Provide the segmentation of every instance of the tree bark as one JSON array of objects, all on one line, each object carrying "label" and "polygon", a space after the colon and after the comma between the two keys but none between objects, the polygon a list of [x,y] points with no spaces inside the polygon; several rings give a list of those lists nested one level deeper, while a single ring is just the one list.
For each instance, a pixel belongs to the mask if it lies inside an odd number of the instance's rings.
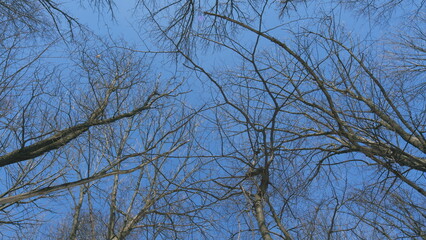
[{"label": "tree bark", "polygon": [[255,211],[255,216],[258,223],[259,229],[263,239],[266,240],[272,240],[272,238],[270,235],[268,227],[267,228],[266,224],[262,197],[259,193],[255,195],[254,207]]}]

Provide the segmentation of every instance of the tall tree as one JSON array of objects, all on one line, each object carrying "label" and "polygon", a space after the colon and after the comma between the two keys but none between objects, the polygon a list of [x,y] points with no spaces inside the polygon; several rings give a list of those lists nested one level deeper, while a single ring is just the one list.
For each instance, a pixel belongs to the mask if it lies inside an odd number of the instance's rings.
[{"label": "tall tree", "polygon": [[[146,4],[151,18],[168,45],[178,51],[191,71],[198,71],[202,76],[201,81],[214,85],[221,99],[217,104],[220,113],[212,113],[217,124],[218,135],[222,138],[220,155],[224,161],[219,164],[222,181],[214,180],[233,199],[228,204],[237,206],[231,216],[246,219],[233,228],[234,236],[249,232],[265,239],[334,238],[372,238],[376,239],[406,237],[425,238],[424,214],[426,153],[425,128],[424,62],[423,1],[338,1],[326,4],[313,1],[285,1],[209,2],[177,1],[174,5],[154,6]],[[213,68],[202,57],[198,57],[200,44],[212,46],[234,60]],[[410,199],[405,205],[414,213],[408,217],[401,208],[401,201],[395,199]],[[252,212],[251,216],[242,215],[241,208]],[[167,14],[174,19],[168,21],[159,20]],[[402,35],[396,32],[397,27],[406,30]],[[351,14],[363,14],[357,21]],[[369,24],[378,24],[382,32],[377,28]],[[345,25],[344,20],[356,26]]]},{"label": "tall tree", "polygon": [[[173,200],[179,189],[179,185],[165,184],[165,176],[171,176],[185,184],[184,176],[189,177],[190,173],[180,173],[190,164],[185,161],[188,149],[194,112],[183,104],[184,92],[181,87],[186,78],[167,73],[162,77],[158,67],[152,65],[156,60],[155,56],[132,51],[122,42],[107,41],[87,31],[72,36],[64,34],[71,29],[60,24],[61,18],[73,19],[54,2],[42,1],[32,3],[1,1],[2,13],[1,42],[0,119],[0,169],[1,173],[0,198],[0,220],[2,237],[32,238],[26,234],[32,226],[40,226],[46,219],[42,213],[60,211],[64,214],[73,214],[69,238],[78,240],[85,229],[93,233],[89,238],[95,238],[99,231],[99,222],[94,224],[94,211],[102,205],[111,204],[110,222],[104,235],[110,237],[117,235],[121,239],[137,229],[146,215],[152,214],[154,206],[160,208],[160,200],[181,203],[183,199]],[[117,207],[120,195],[126,193],[131,183],[134,193],[133,197],[122,201],[129,205],[127,210]],[[60,203],[71,201],[76,193],[75,208],[62,208]],[[103,195],[110,185],[109,179],[113,179],[111,196]],[[56,21],[58,30],[48,26],[51,21]],[[80,221],[93,223],[91,228]],[[135,211],[140,211],[138,217],[131,215]],[[153,180],[149,170],[156,172]],[[126,184],[121,183],[118,179],[126,179]],[[146,202],[141,201],[140,196],[145,196]],[[152,191],[143,190],[148,185]],[[105,199],[96,198],[100,193]]]},{"label": "tall tree", "polygon": [[[135,13],[144,17],[140,24],[150,23],[154,44],[158,49],[148,51],[103,40],[90,34],[73,36],[66,47],[60,41],[66,39],[61,23],[79,23],[55,1],[38,1],[34,3],[0,1],[6,24],[2,30],[2,73],[0,92],[1,146],[0,169],[5,177],[0,189],[1,228],[17,230],[23,239],[32,224],[51,239],[157,239],[217,238],[232,239],[426,239],[425,178],[426,164],[425,31],[424,1],[407,0],[335,1],[205,1],[183,0],[161,2],[137,0]],[[54,202],[72,204],[61,213],[63,224],[53,228],[48,224],[36,224],[41,211],[60,211],[50,203]],[[168,66],[157,61],[158,53],[167,53],[174,66],[173,74],[162,70]],[[49,60],[59,48],[71,54],[53,62]],[[105,6],[114,11],[114,1],[89,1],[96,6]],[[190,84],[191,93],[184,92],[183,87],[186,77]],[[202,103],[202,111],[193,111],[190,106]],[[57,26],[53,31],[42,31],[49,23]],[[196,96],[199,87],[209,93]],[[11,231],[0,231],[6,237]]]}]

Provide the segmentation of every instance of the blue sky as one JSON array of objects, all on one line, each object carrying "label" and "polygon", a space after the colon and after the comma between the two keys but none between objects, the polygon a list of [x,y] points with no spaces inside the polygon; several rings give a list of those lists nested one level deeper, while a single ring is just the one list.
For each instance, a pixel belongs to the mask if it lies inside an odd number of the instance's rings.
[{"label": "blue sky", "polygon": [[[134,2],[127,1],[123,3],[117,3],[114,9],[114,20],[109,13],[100,15],[89,6],[82,7],[73,1],[63,5],[68,8],[72,16],[76,17],[79,22],[85,25],[102,39],[108,40],[110,38],[120,44],[125,42],[138,51],[159,51],[161,45],[150,30],[150,26],[145,26],[140,12],[134,15]],[[169,56],[160,54],[155,56],[152,65],[152,70],[155,76],[160,76],[165,79],[174,77],[187,80],[183,88],[191,91],[186,97],[187,107],[196,108],[206,103],[213,104],[211,100],[223,101],[212,83],[207,80],[205,76],[198,75],[181,66],[183,61],[176,63]],[[321,200],[335,194],[337,198],[343,199],[346,192],[345,181],[349,180],[354,188],[362,188],[366,182],[380,180],[385,175],[380,175],[380,171],[373,167],[366,171],[364,166],[357,163],[343,165],[323,167],[332,170],[335,175],[325,172],[320,174],[322,180],[312,185],[313,196],[317,196]],[[327,22],[329,18],[318,15],[312,16],[314,11],[323,12],[329,12],[331,6],[325,5],[323,10],[319,9],[313,9],[314,5],[302,8],[290,17],[285,15],[281,18],[274,17],[274,10],[267,10],[272,13],[267,15],[264,29],[274,28],[268,33],[278,39],[286,41],[292,46],[296,48],[297,44],[290,33],[303,33],[307,28],[314,30],[319,29],[318,19]],[[385,23],[378,23],[364,16],[357,16],[356,12],[338,7],[333,13],[337,23],[342,25],[347,32],[354,32],[348,42],[359,39],[366,40],[365,46],[369,46],[369,40],[385,39],[383,34],[391,22]],[[220,49],[212,50],[208,48],[205,50],[195,49],[195,59],[210,72],[216,73],[225,70],[238,72],[243,59],[236,55],[232,51]],[[202,124],[201,131],[198,136],[203,136],[202,140],[213,154],[220,153],[219,138],[218,133],[213,133],[215,125],[205,119],[213,119],[215,112],[205,112],[197,124]],[[239,43],[250,49],[255,41],[252,33],[242,30],[239,34]],[[230,138],[236,145],[244,150],[250,151],[248,144],[248,135],[240,134]],[[65,216],[71,209],[65,208],[71,202],[69,198],[54,203],[60,215]],[[348,155],[330,158],[329,164],[353,158],[368,159],[360,154]],[[263,52],[272,52],[275,46],[268,41],[261,39],[259,54]],[[227,168],[240,167],[240,162],[224,158],[217,161]],[[322,189],[324,182],[339,185],[334,189]],[[232,130],[244,130],[246,125],[233,123]],[[303,212],[306,206],[307,210],[310,206],[293,203],[299,212]],[[259,117],[259,122],[268,120],[270,112],[263,109],[265,116]],[[215,173],[225,173],[219,167],[209,163]],[[110,49],[105,49],[101,52],[95,54],[101,58],[107,55]],[[226,84],[229,76],[223,75],[217,75],[220,80]],[[297,172],[297,169],[293,169],[289,160],[288,162],[280,163],[286,166],[291,170]],[[239,95],[233,93],[230,89],[226,89],[228,94],[238,100]],[[46,215],[46,219],[53,222],[57,215]],[[325,54],[324,48],[315,53],[320,57]],[[208,16],[198,16],[197,22],[206,20]],[[229,223],[237,227],[235,219],[228,219]],[[242,118],[238,113],[230,111],[237,118]],[[277,172],[275,177],[279,178],[285,175]],[[270,55],[279,59],[279,52]],[[294,165],[303,164],[303,157]],[[300,18],[307,18],[302,21],[292,22]],[[240,170],[242,175],[244,170],[243,166]],[[232,151],[231,147],[224,151]],[[41,203],[51,204],[42,200]],[[284,21],[286,26],[280,26]],[[54,50],[51,55],[56,56]],[[285,187],[290,188],[292,183]],[[79,190],[75,187],[74,193]],[[290,226],[297,223],[288,223]],[[255,21],[252,26],[257,26]]]}]

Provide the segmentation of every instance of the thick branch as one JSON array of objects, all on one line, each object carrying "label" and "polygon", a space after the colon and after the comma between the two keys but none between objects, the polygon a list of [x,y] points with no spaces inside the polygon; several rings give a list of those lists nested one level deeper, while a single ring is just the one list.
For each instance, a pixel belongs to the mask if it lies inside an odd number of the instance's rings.
[{"label": "thick branch", "polygon": [[131,117],[145,110],[149,109],[154,101],[160,97],[156,94],[158,97],[152,100],[154,94],[152,94],[146,101],[143,106],[127,113],[121,114],[117,116],[102,120],[95,120],[102,115],[106,106],[102,106],[96,110],[94,112],[87,122],[85,122],[61,131],[46,139],[37,142],[28,146],[11,152],[4,155],[0,157],[0,167],[6,166],[11,164],[20,162],[38,157],[46,153],[59,148],[65,145],[85,132],[92,126],[103,125],[111,123],[119,120],[125,118]]}]

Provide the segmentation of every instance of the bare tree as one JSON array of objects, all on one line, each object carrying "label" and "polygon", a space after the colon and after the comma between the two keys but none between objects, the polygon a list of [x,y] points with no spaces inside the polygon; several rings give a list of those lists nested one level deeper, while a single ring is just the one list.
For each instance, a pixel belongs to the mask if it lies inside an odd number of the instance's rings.
[{"label": "bare tree", "polygon": [[[188,143],[187,130],[194,113],[186,110],[180,99],[182,93],[179,89],[184,80],[172,82],[153,73],[150,68],[153,60],[147,56],[116,47],[116,44],[96,43],[99,39],[92,35],[61,50],[70,51],[70,55],[54,56],[61,44],[55,41],[40,47],[28,48],[23,45],[30,43],[19,36],[4,40],[1,94],[2,107],[1,118],[1,149],[0,164],[3,178],[0,197],[2,226],[16,230],[24,228],[22,224],[37,224],[41,216],[36,216],[43,211],[57,211],[38,202],[42,199],[47,199],[44,203],[65,190],[80,186],[70,238],[76,238],[79,227],[79,216],[84,198],[88,198],[93,183],[110,176],[132,175],[163,159],[180,149]],[[101,134],[107,130],[111,131],[111,137],[105,137]],[[58,57],[62,60],[55,63],[49,60]],[[132,225],[138,224],[140,219],[136,219]],[[115,144],[121,145],[113,151]],[[7,237],[8,231],[1,231]],[[130,126],[123,125],[126,121]]]},{"label": "bare tree", "polygon": [[[28,233],[39,227],[41,236],[53,238],[86,239],[108,238],[113,239],[136,238],[140,235],[174,237],[194,231],[207,222],[196,214],[200,207],[193,202],[199,193],[191,189],[195,183],[193,176],[202,162],[191,158],[192,122],[196,112],[186,106],[182,86],[186,77],[171,74],[157,66],[157,59],[146,54],[132,51],[130,47],[111,41],[107,43],[99,37],[86,32],[81,36],[76,36],[65,45],[62,41],[63,35],[55,38],[55,34],[62,34],[59,17],[65,17],[69,23],[76,21],[55,3],[41,1],[31,4],[24,2],[0,2],[5,24],[2,28],[2,74],[0,91],[1,109],[1,148],[0,165],[2,173],[0,200],[2,237],[32,238]],[[69,222],[57,227],[52,226],[47,219],[56,216],[70,216]],[[49,28],[49,15],[58,29],[47,36],[43,33],[44,27]]]},{"label": "bare tree", "polygon": [[[91,239],[184,239],[188,238],[267,239],[425,239],[426,110],[424,88],[425,52],[424,1],[296,1],[184,1],[137,1],[136,14],[142,13],[154,25],[152,35],[159,51],[146,51],[110,43],[91,44],[88,37],[71,47],[71,57],[62,64],[44,66],[54,47],[58,48],[58,40],[31,49],[25,48],[26,39],[4,28],[3,74],[0,91],[1,145],[0,165],[5,177],[0,194],[1,225],[23,233],[30,229],[28,224],[37,225],[37,212],[50,211],[52,216],[66,216],[61,226],[52,229],[50,224],[41,224],[39,229],[50,228],[50,238]],[[175,67],[182,63],[182,76],[197,77],[213,98],[203,97],[204,111],[191,111],[184,99],[179,75],[159,77],[152,72],[158,62],[148,55],[154,52],[172,52]],[[72,22],[73,18],[49,0],[50,7],[38,8],[53,20],[61,16]],[[54,207],[45,207],[54,200],[73,204],[62,212]],[[115,6],[113,1],[91,1],[98,6]],[[203,57],[207,53],[217,60],[214,65]],[[8,20],[12,25],[20,21]]]},{"label": "bare tree", "polygon": [[[391,239],[399,237],[424,238],[424,208],[424,173],[426,169],[424,126],[425,113],[423,88],[424,44],[423,21],[420,10],[425,8],[421,2],[403,12],[402,1],[338,1],[331,7],[307,1],[285,1],[278,5],[279,11],[271,10],[272,2],[249,2],[240,4],[233,2],[205,4],[183,1],[178,3],[192,4],[204,13],[202,23],[190,20],[197,11],[176,11],[173,17],[176,25],[159,20],[163,7],[148,10],[164,39],[180,53],[190,70],[201,74],[201,81],[210,81],[221,98],[217,103],[219,111],[208,118],[217,123],[217,132],[222,147],[217,151],[219,175],[212,181],[223,189],[216,194],[233,207],[234,213],[228,209],[227,213],[240,220],[237,225],[228,225],[231,236],[239,237],[243,234],[259,235],[264,239],[279,238],[338,239],[369,238],[380,239],[384,237]],[[415,27],[404,35],[390,39],[367,31],[365,42],[346,31],[337,12],[351,14],[347,7],[354,7],[364,14],[373,13],[378,17],[361,23],[371,23],[389,16],[408,18]],[[195,54],[187,51],[191,44],[182,46],[182,39],[187,33],[192,42],[207,42],[233,57],[241,64],[220,66],[223,71],[217,72]],[[416,217],[406,216],[395,199],[410,199],[409,206],[415,206]],[[272,14],[282,15],[281,22],[271,27],[266,19]],[[391,32],[402,25],[397,22],[385,27]],[[396,224],[388,215],[399,219],[408,224]],[[190,23],[184,32],[181,24]],[[308,14],[297,14],[294,9]],[[253,211],[251,216],[242,212]],[[372,212],[371,208],[384,210]]]}]

